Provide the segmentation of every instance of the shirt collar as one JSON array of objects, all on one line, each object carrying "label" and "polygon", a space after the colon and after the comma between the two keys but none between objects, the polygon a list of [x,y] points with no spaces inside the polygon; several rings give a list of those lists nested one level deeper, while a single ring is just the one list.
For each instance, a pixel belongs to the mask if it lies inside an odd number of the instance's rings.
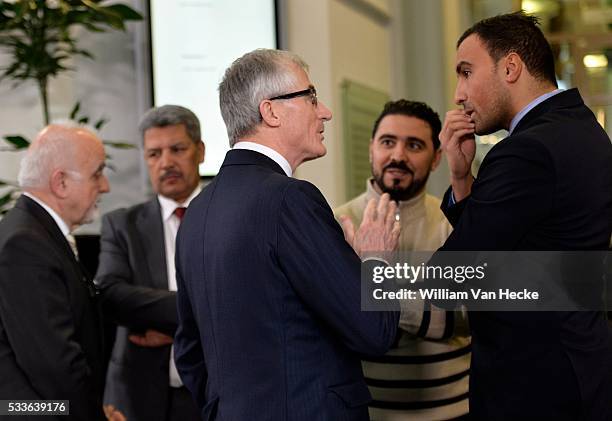
[{"label": "shirt collar", "polygon": [[509,130],[509,134],[511,134],[518,124],[523,117],[530,111],[538,105],[546,100],[559,93],[565,91],[562,89],[556,89],[556,90],[546,93],[540,96],[535,99],[522,109],[519,113],[515,115],[510,124]]},{"label": "shirt collar", "polygon": [[184,202],[180,203],[177,202],[172,199],[165,197],[160,194],[157,195],[159,203],[161,208],[162,218],[165,221],[169,219],[173,214],[177,207],[188,207],[190,203],[202,190],[202,186],[198,185],[190,195]]},{"label": "shirt collar", "polygon": [[287,176],[292,177],[293,173],[290,165],[288,161],[279,153],[275,150],[271,148],[261,144],[253,142],[245,141],[238,141],[233,147],[233,149],[244,149],[253,151],[258,152],[266,156],[276,162],[283,170]]},{"label": "shirt collar", "polygon": [[23,192],[23,194],[41,206],[53,219],[57,225],[60,229],[63,235],[66,236],[70,234],[70,230],[68,226],[62,218],[49,206],[40,199],[28,192]]}]

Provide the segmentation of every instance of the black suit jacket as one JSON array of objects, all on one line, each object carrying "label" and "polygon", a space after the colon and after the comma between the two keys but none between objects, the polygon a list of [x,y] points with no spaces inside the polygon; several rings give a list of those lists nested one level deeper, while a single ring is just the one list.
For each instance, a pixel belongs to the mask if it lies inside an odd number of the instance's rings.
[{"label": "black suit jacket", "polygon": [[179,231],[177,243],[177,269],[179,325],[175,339],[175,359],[183,380],[194,396],[205,420],[368,420],[367,404],[371,398],[364,381],[358,354],[382,354],[389,348],[395,338],[399,314],[360,311],[360,260],[344,239],[343,234],[322,194],[310,183],[287,177],[274,161],[259,153],[246,150],[233,150],[228,152],[219,174],[190,205]]},{"label": "black suit jacket", "polygon": [[103,370],[100,316],[93,296],[93,283],[84,273],[55,221],[41,206],[26,196],[22,196],[13,208],[0,222],[0,399],[70,399],[70,419],[83,421],[103,419],[102,406]]},{"label": "black suit jacket", "polygon": [[173,336],[177,325],[176,293],[168,290],[167,268],[161,212],[158,198],[127,209],[120,209],[105,215],[102,222],[100,262],[96,276],[96,281],[101,289],[102,304],[106,315],[119,325],[108,371],[104,401],[117,407],[130,420],[165,420],[168,401],[170,346],[146,348],[135,345],[127,339],[130,334],[143,332],[149,328],[159,330]]},{"label": "black suit jacket", "polygon": [[[576,89],[570,89],[544,101],[525,115],[511,135],[492,148],[484,160],[469,197],[449,208],[449,189],[443,201],[443,210],[455,228],[441,250],[606,250],[612,229],[612,146],[608,137],[584,103]],[[612,354],[608,328],[602,312],[469,312],[472,333],[472,359],[470,391],[470,414],[476,420],[554,419],[559,420],[612,420],[610,379]]]}]

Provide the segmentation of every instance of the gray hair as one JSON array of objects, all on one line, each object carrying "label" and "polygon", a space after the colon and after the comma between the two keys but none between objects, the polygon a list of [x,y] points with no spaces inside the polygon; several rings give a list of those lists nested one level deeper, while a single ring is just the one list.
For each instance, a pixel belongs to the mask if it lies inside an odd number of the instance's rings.
[{"label": "gray hair", "polygon": [[267,49],[256,49],[235,60],[225,73],[222,81],[219,86],[219,97],[221,113],[227,128],[229,142],[231,147],[243,136],[253,133],[257,125],[261,123],[262,119],[259,109],[260,102],[265,99],[286,93],[296,82],[295,76],[287,66],[292,63],[307,71],[309,66],[297,55],[287,51]]},{"label": "gray hair", "polygon": [[45,188],[48,184],[49,178],[54,170],[61,168],[72,174],[75,172],[70,169],[73,167],[75,152],[75,135],[77,131],[81,130],[89,132],[94,135],[96,133],[87,127],[70,120],[62,120],[62,121],[50,124],[42,130],[31,144],[21,162],[18,177],[18,183],[21,189],[35,188],[38,189]]},{"label": "gray hair", "polygon": [[143,139],[145,131],[154,127],[162,127],[181,124],[185,126],[187,134],[194,144],[201,142],[201,132],[199,119],[192,111],[184,107],[176,105],[164,105],[159,107],[155,107],[147,111],[142,118],[139,124],[139,130]]}]

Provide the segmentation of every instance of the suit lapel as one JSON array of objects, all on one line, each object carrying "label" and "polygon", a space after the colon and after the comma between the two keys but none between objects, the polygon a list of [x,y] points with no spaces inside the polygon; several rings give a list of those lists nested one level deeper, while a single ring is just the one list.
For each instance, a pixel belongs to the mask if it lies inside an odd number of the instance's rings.
[{"label": "suit lapel", "polygon": [[161,209],[157,197],[155,197],[143,206],[142,211],[138,216],[136,220],[136,228],[138,232],[138,237],[142,242],[142,248],[145,252],[147,264],[145,266],[150,271],[149,276],[156,288],[163,289],[168,289],[168,283],[165,243],[161,212]]},{"label": "suit lapel", "polygon": [[45,230],[57,245],[59,250],[60,250],[72,259],[78,267],[78,263],[70,246],[70,245],[55,221],[48,212],[33,200],[23,194],[18,200],[15,207],[23,210],[33,216]]},{"label": "suit lapel", "polygon": [[26,196],[22,195],[17,202],[15,207],[20,208],[34,217],[49,235],[53,242],[56,243],[56,249],[60,252],[64,254],[67,259],[71,262],[76,278],[80,280],[87,290],[90,297],[96,296],[96,289],[91,276],[81,263],[77,259],[68,242],[55,221],[48,212],[33,200]]}]

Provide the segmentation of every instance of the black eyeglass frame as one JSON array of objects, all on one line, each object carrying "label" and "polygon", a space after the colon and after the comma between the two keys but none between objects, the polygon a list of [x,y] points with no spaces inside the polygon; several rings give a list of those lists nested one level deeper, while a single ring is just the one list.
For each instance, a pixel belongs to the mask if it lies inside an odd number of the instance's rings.
[{"label": "black eyeglass frame", "polygon": [[269,100],[275,100],[292,99],[298,97],[310,95],[311,101],[315,107],[318,103],[318,100],[316,90],[313,85],[309,85],[308,89],[298,91],[269,98]]}]

